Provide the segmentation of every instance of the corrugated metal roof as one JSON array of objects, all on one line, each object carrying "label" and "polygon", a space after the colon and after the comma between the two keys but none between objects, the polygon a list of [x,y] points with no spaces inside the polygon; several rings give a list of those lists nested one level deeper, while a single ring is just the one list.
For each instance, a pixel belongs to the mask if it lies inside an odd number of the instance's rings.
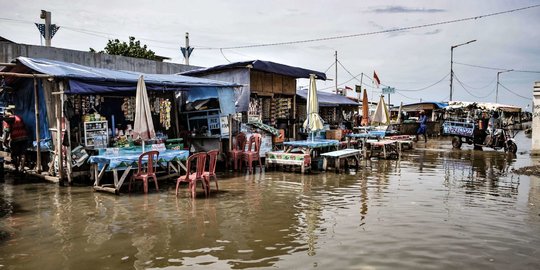
[{"label": "corrugated metal roof", "polygon": [[[360,104],[342,95],[331,93],[319,91],[317,91],[317,96],[319,101],[319,105],[325,107],[334,106],[338,106],[342,105],[347,106],[359,106]],[[300,89],[302,90],[297,90],[297,96],[298,96],[303,99],[307,100],[307,94],[308,90]]]},{"label": "corrugated metal roof", "polygon": [[224,65],[220,65],[212,67],[197,70],[187,71],[180,74],[185,75],[202,75],[224,70],[238,68],[249,68],[260,71],[278,74],[292,77],[297,78],[309,78],[309,74],[315,74],[317,77],[317,79],[326,80],[327,78],[325,73],[307,69],[282,64],[269,61],[255,60],[251,60],[249,61],[237,62]]}]

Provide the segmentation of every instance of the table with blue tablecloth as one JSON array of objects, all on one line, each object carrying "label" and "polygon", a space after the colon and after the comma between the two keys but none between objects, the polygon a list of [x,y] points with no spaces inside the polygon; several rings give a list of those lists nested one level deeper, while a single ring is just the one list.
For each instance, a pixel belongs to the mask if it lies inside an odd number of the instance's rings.
[{"label": "table with blue tablecloth", "polygon": [[[142,149],[138,148],[136,149],[119,149],[118,151],[113,153],[109,152],[102,153],[102,154],[90,157],[88,162],[92,164],[94,177],[94,188],[97,190],[108,191],[118,193],[125,179],[128,175],[130,170],[138,167],[138,163],[139,157],[142,153]],[[175,150],[165,149],[163,150],[159,150],[159,156],[155,164],[166,169],[169,177],[171,174],[171,170],[173,170],[175,175],[179,175],[181,170],[182,169],[186,170],[185,162],[189,155],[189,151],[185,150]],[[101,179],[106,171],[112,171],[114,178],[114,185],[104,185],[100,184]],[[118,171],[124,171],[120,178],[118,176]],[[145,164],[148,160],[143,158],[142,163]]]},{"label": "table with blue tablecloth", "polygon": [[284,152],[288,153],[295,149],[300,149],[303,153],[312,155],[313,150],[317,149],[330,148],[335,148],[332,150],[337,150],[339,144],[339,140],[317,139],[309,140],[291,141],[283,143],[285,148]]}]

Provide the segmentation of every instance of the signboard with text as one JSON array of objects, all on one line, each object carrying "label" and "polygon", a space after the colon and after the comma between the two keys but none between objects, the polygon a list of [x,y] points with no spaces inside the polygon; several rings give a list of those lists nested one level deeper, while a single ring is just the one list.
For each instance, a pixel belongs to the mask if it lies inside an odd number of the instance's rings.
[{"label": "signboard with text", "polygon": [[382,94],[394,94],[395,92],[395,88],[391,87],[384,87],[386,88],[382,88]]}]

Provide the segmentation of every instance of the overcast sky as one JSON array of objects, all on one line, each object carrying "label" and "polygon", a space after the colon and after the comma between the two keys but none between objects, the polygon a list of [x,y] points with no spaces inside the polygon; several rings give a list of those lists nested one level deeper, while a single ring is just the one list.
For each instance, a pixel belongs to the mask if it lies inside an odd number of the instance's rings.
[{"label": "overcast sky", "polygon": [[[41,9],[52,11],[52,22],[61,27],[51,43],[56,47],[87,51],[91,47],[101,51],[109,39],[117,38],[127,41],[129,36],[134,36],[159,55],[170,57],[176,63],[183,63],[179,47],[184,45],[184,32],[190,32],[190,45],[196,48],[190,59],[191,65],[210,66],[255,59],[267,60],[326,72],[329,78],[335,79],[334,52],[338,51],[338,85],[353,87],[360,82],[351,78],[363,72],[371,78],[375,70],[383,84],[395,87],[398,92],[390,97],[393,104],[423,101],[447,101],[449,97],[450,47],[476,38],[477,42],[454,48],[454,72],[459,82],[454,80],[453,100],[495,102],[497,70],[473,67],[467,65],[540,72],[540,7],[472,20],[395,32],[367,35],[360,34],[411,26],[416,26],[466,18],[540,4],[540,1],[482,0],[422,1],[322,1],[318,0],[258,1],[253,0],[175,1],[158,0],[148,1],[123,0],[119,1],[12,1],[0,0],[0,36],[19,43],[40,45],[40,35],[33,22],[43,22],[39,17]],[[532,102],[533,81],[540,81],[540,73],[515,72],[501,73],[498,102],[525,107]],[[316,39],[357,34],[355,37],[284,45],[218,50],[221,48]],[[331,91],[335,81],[317,83],[320,90]],[[370,99],[381,89],[371,89],[371,81],[364,76]],[[445,78],[441,82],[421,91],[404,91],[422,89]],[[306,80],[299,80],[299,86],[307,85]]]}]

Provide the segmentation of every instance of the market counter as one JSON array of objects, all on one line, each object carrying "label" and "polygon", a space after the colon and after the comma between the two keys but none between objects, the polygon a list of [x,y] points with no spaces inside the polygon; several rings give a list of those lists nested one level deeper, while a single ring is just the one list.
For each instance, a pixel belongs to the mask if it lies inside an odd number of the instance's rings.
[{"label": "market counter", "polygon": [[221,152],[222,146],[221,135],[212,135],[210,136],[191,136],[187,139],[189,139],[190,149],[194,151],[194,152],[198,152],[202,151],[207,152],[211,150],[219,149]]}]

